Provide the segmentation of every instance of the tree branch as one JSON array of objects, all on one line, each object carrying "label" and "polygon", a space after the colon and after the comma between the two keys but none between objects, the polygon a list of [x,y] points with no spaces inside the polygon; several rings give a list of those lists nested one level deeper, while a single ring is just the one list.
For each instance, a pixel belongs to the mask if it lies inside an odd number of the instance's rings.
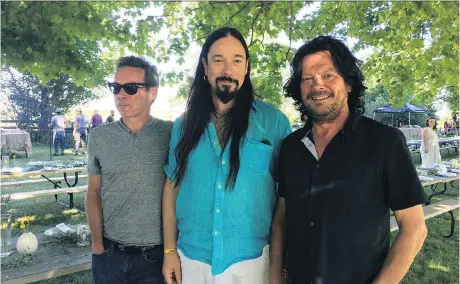
[{"label": "tree branch", "polygon": [[248,7],[251,2],[247,2],[241,9],[231,16],[230,16],[228,20],[224,26],[226,26],[230,23],[233,18],[239,14],[245,9]]},{"label": "tree branch", "polygon": [[30,7],[33,7],[31,12],[30,12],[28,21],[20,35],[18,36],[17,40],[19,40],[23,39],[24,36],[28,34],[31,29],[31,26],[32,22],[36,15],[36,11],[38,7],[42,5],[42,3],[40,2],[35,2],[26,10],[32,9]]},{"label": "tree branch", "polygon": [[13,85],[17,91],[21,93],[22,91],[19,86],[12,72],[11,71],[11,67],[7,67],[9,68],[6,68],[7,72],[10,74]]},{"label": "tree branch", "polygon": [[290,5],[290,16],[289,33],[289,46],[287,52],[286,51],[285,61],[288,61],[288,56],[291,49],[292,38],[293,24],[294,10],[293,3],[291,0]]},{"label": "tree branch", "polygon": [[207,35],[190,41],[188,42],[196,42],[200,40],[205,39],[209,36]]},{"label": "tree branch", "polygon": [[253,39],[255,26],[254,28],[254,26],[259,16],[260,15],[263,8],[263,1],[260,6],[257,7],[260,7],[259,11],[257,13],[251,25],[251,38],[250,43],[248,47],[248,48],[254,43]]}]

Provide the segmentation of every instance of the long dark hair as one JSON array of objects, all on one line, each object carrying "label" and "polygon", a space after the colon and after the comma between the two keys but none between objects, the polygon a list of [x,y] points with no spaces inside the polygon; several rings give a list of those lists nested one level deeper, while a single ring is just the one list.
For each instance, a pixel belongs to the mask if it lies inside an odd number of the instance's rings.
[{"label": "long dark hair", "polygon": [[[436,130],[437,128],[437,121],[435,117],[433,116],[428,116],[427,120],[426,121],[426,127],[429,127],[429,121],[430,119],[434,119],[435,120],[435,124],[433,128],[433,130]],[[446,122],[447,124],[447,119]]]},{"label": "long dark hair", "polygon": [[199,59],[194,80],[191,87],[186,109],[181,126],[181,138],[175,150],[175,155],[177,162],[177,166],[174,173],[175,185],[179,185],[183,180],[186,170],[190,152],[196,147],[203,133],[211,118],[211,114],[216,111],[213,103],[211,86],[205,77],[205,71],[202,59],[207,60],[207,56],[213,43],[220,39],[228,36],[232,36],[240,41],[244,48],[248,62],[247,72],[243,84],[236,95],[234,105],[226,114],[225,145],[227,144],[229,138],[232,137],[230,147],[230,171],[225,185],[234,188],[240,164],[239,152],[241,141],[247,132],[249,120],[249,113],[254,100],[254,92],[250,77],[250,72],[249,51],[246,43],[242,35],[238,30],[228,27],[223,27],[211,33],[204,43]]},{"label": "long dark hair", "polygon": [[334,65],[337,71],[343,78],[346,84],[351,87],[351,91],[348,95],[348,105],[350,113],[363,114],[365,110],[363,97],[366,88],[363,83],[364,77],[359,67],[363,63],[355,57],[353,55],[344,43],[338,39],[330,36],[319,36],[314,39],[304,44],[300,47],[295,55],[291,64],[291,76],[284,86],[285,96],[293,98],[295,102],[294,104],[296,108],[303,115],[307,115],[307,110],[302,99],[300,87],[302,71],[301,68],[301,61],[305,56],[322,51],[329,51],[331,55]]}]

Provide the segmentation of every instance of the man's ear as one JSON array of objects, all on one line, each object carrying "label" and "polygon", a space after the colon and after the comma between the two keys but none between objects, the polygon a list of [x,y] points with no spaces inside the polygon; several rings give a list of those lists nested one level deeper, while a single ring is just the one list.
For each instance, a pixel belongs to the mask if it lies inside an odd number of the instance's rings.
[{"label": "man's ear", "polygon": [[149,97],[149,101],[152,103],[156,100],[158,91],[158,87],[151,87],[148,92]]},{"label": "man's ear", "polygon": [[347,90],[349,94],[352,90],[351,86],[347,85]]}]

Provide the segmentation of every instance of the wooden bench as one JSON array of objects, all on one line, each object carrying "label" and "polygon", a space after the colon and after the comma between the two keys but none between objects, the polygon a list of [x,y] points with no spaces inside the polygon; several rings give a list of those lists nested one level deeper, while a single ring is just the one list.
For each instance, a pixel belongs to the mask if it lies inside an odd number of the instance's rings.
[{"label": "wooden bench", "polygon": [[[11,187],[16,187],[26,185],[30,185],[42,183],[47,182],[50,180],[57,183],[61,182],[65,180],[64,177],[58,177],[54,178],[49,178],[49,180],[45,179],[25,180],[10,182],[2,182],[1,184],[2,188]],[[79,175],[78,177],[79,179],[83,179],[88,177],[88,175]],[[76,178],[73,176],[69,176],[71,177],[67,177],[67,180],[73,180]]]},{"label": "wooden bench", "polygon": [[[449,235],[444,237],[448,238],[452,236],[454,232],[455,225],[455,221],[453,211],[454,210],[459,208],[459,200],[453,199],[447,199],[449,200],[444,200],[433,204],[427,205],[423,207],[425,219],[426,220],[444,213],[449,213],[451,216],[451,230]],[[399,229],[398,225],[394,216],[390,217],[390,232],[396,231]]]},{"label": "wooden bench", "polygon": [[[55,196],[56,202],[63,204],[72,208],[74,207],[73,198],[73,193],[83,192],[87,191],[87,185],[83,185],[81,186],[70,187],[60,188],[54,188],[50,189],[33,191],[29,192],[17,192],[9,194],[2,194],[1,197],[6,199],[9,195],[10,200],[22,200],[37,197],[53,195]],[[69,204],[61,203],[63,202],[58,201],[57,196],[58,194],[62,194],[64,193],[69,194],[70,200]]]}]

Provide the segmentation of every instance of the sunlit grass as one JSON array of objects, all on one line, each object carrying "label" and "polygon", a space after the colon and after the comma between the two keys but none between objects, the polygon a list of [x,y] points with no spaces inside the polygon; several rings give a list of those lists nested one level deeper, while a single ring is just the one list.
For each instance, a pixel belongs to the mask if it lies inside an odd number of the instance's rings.
[{"label": "sunlit grass", "polygon": [[449,268],[445,266],[438,262],[435,263],[433,260],[430,260],[428,263],[428,267],[432,269],[437,269],[445,272],[449,272],[450,270]]}]

